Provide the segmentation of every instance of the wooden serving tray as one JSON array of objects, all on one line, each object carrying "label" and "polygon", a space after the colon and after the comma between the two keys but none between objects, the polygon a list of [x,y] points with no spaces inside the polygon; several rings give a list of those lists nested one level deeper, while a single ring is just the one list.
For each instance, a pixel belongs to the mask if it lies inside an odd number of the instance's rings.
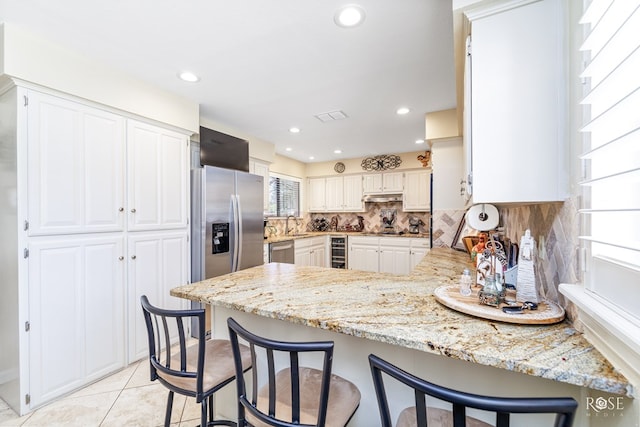
[{"label": "wooden serving tray", "polygon": [[460,312],[486,319],[518,324],[550,324],[557,323],[563,320],[565,316],[565,309],[553,302],[545,300],[539,303],[537,310],[525,310],[519,314],[509,314],[502,311],[503,304],[497,308],[479,303],[478,292],[479,288],[472,287],[472,293],[468,296],[464,296],[460,294],[458,285],[445,285],[435,289],[434,294],[437,301],[445,306]]}]

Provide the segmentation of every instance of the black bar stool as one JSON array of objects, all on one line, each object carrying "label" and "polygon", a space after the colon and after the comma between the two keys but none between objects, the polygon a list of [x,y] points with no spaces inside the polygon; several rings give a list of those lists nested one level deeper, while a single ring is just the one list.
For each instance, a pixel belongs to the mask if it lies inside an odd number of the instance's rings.
[{"label": "black bar stool", "polygon": [[[416,406],[404,409],[400,414],[395,427],[451,426],[458,427],[484,427],[490,425],[471,417],[466,416],[466,407],[496,412],[496,427],[509,427],[510,413],[547,413],[556,414],[554,427],[571,427],[578,404],[573,398],[511,398],[483,396],[454,390],[433,384],[417,377],[372,354],[369,359],[382,423],[382,427],[393,427],[383,380],[383,373],[414,389]],[[451,403],[454,410],[450,411],[426,406],[426,395]]]},{"label": "black bar stool", "polygon": [[[361,396],[357,387],[349,381],[331,373],[334,343],[330,341],[316,342],[291,342],[275,341],[255,335],[242,327],[234,319],[228,318],[228,324],[236,368],[238,399],[238,427],[252,426],[259,427],[278,426],[276,427],[320,426],[343,427],[348,423],[359,405]],[[245,366],[241,359],[239,338],[247,342],[251,350],[252,366],[252,382],[245,381],[243,374]],[[322,370],[300,366],[299,357],[303,353],[314,353],[322,355],[323,366]],[[286,367],[276,373],[276,361],[283,363]],[[266,357],[266,367],[258,362],[258,355]]]},{"label": "black bar stool", "polygon": [[[201,405],[201,426],[223,425],[236,426],[235,422],[227,420],[213,420],[213,395],[217,391],[234,380],[235,372],[232,350],[229,340],[205,340],[205,309],[181,310],[167,310],[155,307],[150,304],[147,297],[143,295],[140,299],[147,329],[149,345],[149,356],[151,380],[158,380],[169,389],[165,419],[165,427],[170,425],[174,392],[195,398]],[[189,322],[191,318],[198,318],[199,336],[194,344],[188,345],[185,333],[185,322]],[[251,369],[251,359],[248,346],[239,346],[238,355],[246,369]],[[172,345],[171,336],[177,333],[177,345]]]}]

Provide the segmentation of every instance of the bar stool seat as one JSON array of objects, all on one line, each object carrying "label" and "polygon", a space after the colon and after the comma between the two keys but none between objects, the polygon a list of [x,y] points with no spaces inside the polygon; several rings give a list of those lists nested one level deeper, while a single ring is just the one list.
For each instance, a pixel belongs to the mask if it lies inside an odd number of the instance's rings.
[{"label": "bar stool seat", "polygon": [[[360,393],[355,385],[339,376],[332,374],[330,383],[328,405],[331,410],[327,412],[326,427],[344,426],[345,420],[348,420],[358,407],[360,400]],[[300,423],[314,425],[316,422],[319,409],[319,397],[321,392],[322,378],[322,371],[312,368],[300,367],[299,371],[300,383]],[[281,419],[291,419],[291,373],[289,368],[285,368],[277,373],[275,378],[276,390],[278,390],[275,411]],[[265,385],[259,390],[257,407],[264,413],[268,413],[269,386]],[[256,427],[270,427],[249,415],[246,417],[250,423]]]},{"label": "bar stool seat", "polygon": [[[427,411],[427,425],[430,427],[446,427],[453,426],[453,415],[451,411],[433,407],[429,407]],[[406,408],[399,414],[396,427],[414,427],[418,426],[417,419],[417,415],[416,406]],[[467,416],[466,419],[466,427],[492,427],[491,425],[471,417]]]}]

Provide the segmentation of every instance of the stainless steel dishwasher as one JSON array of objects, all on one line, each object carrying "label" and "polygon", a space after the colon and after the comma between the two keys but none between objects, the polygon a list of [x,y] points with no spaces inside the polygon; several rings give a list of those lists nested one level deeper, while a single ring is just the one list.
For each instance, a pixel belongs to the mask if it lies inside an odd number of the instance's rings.
[{"label": "stainless steel dishwasher", "polygon": [[285,241],[270,243],[270,254],[269,261],[274,262],[294,264],[294,240],[287,240]]}]

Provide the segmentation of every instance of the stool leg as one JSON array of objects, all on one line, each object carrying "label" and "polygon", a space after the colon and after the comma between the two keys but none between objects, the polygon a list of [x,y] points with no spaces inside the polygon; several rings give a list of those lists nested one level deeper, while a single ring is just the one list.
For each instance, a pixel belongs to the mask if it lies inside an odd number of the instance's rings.
[{"label": "stool leg", "polygon": [[207,409],[207,400],[206,398],[201,400],[201,422],[200,427],[206,427],[208,426],[207,417],[208,412]]},{"label": "stool leg", "polygon": [[169,391],[169,395],[168,395],[166,412],[165,419],[165,427],[170,427],[172,408],[172,406],[174,393],[173,391]]},{"label": "stool leg", "polygon": [[214,413],[213,398],[213,394],[209,396],[209,404],[208,402],[209,408],[208,406],[209,414],[209,419],[210,421],[214,421]]}]

